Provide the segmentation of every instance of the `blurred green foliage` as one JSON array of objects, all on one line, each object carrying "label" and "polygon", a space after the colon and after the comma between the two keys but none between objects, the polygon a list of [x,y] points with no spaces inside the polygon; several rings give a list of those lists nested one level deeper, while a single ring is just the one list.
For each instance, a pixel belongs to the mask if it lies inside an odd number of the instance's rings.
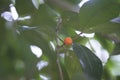
[{"label": "blurred green foliage", "polygon": [[[0,80],[91,80],[120,80],[120,64],[119,66],[120,60],[120,21],[120,0],[90,0],[81,7],[80,8],[79,3],[83,0],[0,0],[0,12],[1,16],[0,21]],[[90,39],[96,40],[100,45],[101,50],[101,54],[97,57],[98,56],[93,55],[98,51],[91,45],[95,45],[94,43],[90,43]],[[68,36],[72,37],[74,41],[73,45],[67,46],[65,45],[61,46],[63,43],[63,39]],[[38,58],[29,46],[34,45],[38,47],[42,50],[42,55]],[[91,38],[84,36],[78,35],[75,31],[77,30],[83,33],[95,33],[95,36]],[[16,16],[14,12],[13,15],[9,15],[13,12],[9,11],[11,10],[10,4],[13,4],[13,6],[16,10],[19,16],[17,20],[12,19]],[[106,57],[106,55],[104,51],[108,52],[109,57],[103,66],[103,62]],[[91,48],[91,49],[86,48],[87,44],[88,42]],[[5,14],[6,10],[10,14]],[[118,18],[118,20],[113,20],[114,18]],[[9,21],[10,18],[13,21]],[[48,63],[49,64],[45,64],[45,62]],[[4,12],[4,16],[2,15]],[[98,57],[102,57],[100,59]],[[98,47],[100,46],[95,46]]]}]

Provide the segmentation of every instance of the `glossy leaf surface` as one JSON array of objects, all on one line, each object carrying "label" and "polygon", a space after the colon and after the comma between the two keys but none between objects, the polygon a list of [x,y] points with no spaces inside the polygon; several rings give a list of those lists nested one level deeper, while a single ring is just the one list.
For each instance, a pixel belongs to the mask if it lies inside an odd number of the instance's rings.
[{"label": "glossy leaf surface", "polygon": [[87,48],[81,45],[77,44],[73,44],[73,49],[79,59],[81,65],[84,72],[86,76],[87,80],[101,80],[101,78],[103,70],[102,62],[100,60],[96,55]]}]

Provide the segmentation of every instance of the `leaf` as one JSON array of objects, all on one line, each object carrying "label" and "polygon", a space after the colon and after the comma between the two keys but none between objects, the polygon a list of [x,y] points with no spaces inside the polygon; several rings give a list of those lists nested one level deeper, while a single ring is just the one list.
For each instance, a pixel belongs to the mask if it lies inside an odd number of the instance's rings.
[{"label": "leaf", "polygon": [[80,64],[79,65],[79,60],[76,55],[75,55],[73,51],[68,51],[65,56],[65,62],[64,60],[66,70],[68,75],[70,79],[71,80],[85,80],[85,77]]},{"label": "leaf", "polygon": [[71,11],[72,12],[79,13],[79,11],[80,7],[77,5],[72,4],[67,1],[63,0],[48,0],[47,2],[50,6],[52,3],[52,6],[57,7],[59,7],[63,9],[64,10]]},{"label": "leaf", "polygon": [[92,31],[104,34],[108,34],[113,33],[120,34],[119,30],[120,28],[120,24],[116,23],[106,22],[105,23],[92,27],[91,31],[88,32],[94,32]]},{"label": "leaf", "polygon": [[47,66],[41,70],[39,71],[40,77],[40,78],[44,78],[41,76],[43,76],[49,79],[49,78],[53,80],[59,80],[59,78],[60,80],[58,67],[56,61],[56,56],[55,51],[54,53],[49,45],[49,40],[46,40],[44,37],[44,35],[38,31],[34,30],[28,30],[26,31],[21,32],[21,38],[22,36],[24,40],[25,40],[30,44],[35,45],[41,48],[43,53],[41,57],[43,59],[41,60],[47,59],[48,65],[49,66]]},{"label": "leaf", "polygon": [[102,63],[98,57],[94,54],[87,48],[81,45],[77,44],[73,44],[73,49],[80,61],[80,63],[84,72],[86,76],[87,80],[101,80],[103,70]]},{"label": "leaf", "polygon": [[67,1],[73,4],[79,5],[77,4],[79,3],[83,0],[65,0]]},{"label": "leaf", "polygon": [[[119,14],[119,10],[120,10],[118,7],[120,6],[119,4],[117,4],[111,0],[107,1],[103,0],[94,0],[90,1],[85,5],[81,8],[80,18],[81,24],[85,24],[85,25],[90,27],[91,25],[91,27],[96,25],[101,24],[108,21],[109,23],[110,19],[111,19],[118,15]],[[96,7],[93,7],[94,6]],[[88,12],[90,13],[87,13]]]},{"label": "leaf", "polygon": [[16,0],[11,0],[11,2],[15,5],[16,4]]},{"label": "leaf", "polygon": [[[113,51],[114,45],[112,41],[107,38],[107,36],[101,34],[96,34],[95,37],[96,40],[99,41],[99,42],[105,50],[106,50],[110,53],[114,52]],[[110,35],[109,35],[108,36],[112,36]]]},{"label": "leaf", "polygon": [[[119,6],[120,8],[120,5],[112,0],[107,1],[105,0],[91,0],[89,1],[82,6],[80,10],[80,13],[78,14],[70,12],[66,12],[64,11],[60,14],[62,14],[63,22],[63,26],[68,27],[68,28],[71,27],[78,30],[86,32],[100,32],[102,29],[102,31],[107,33],[107,32],[103,30],[106,30],[106,26],[103,27],[105,28],[100,29],[102,28],[97,25],[104,25],[106,23],[112,24],[110,23],[109,23],[111,19],[112,19],[119,15],[120,10]],[[112,30],[111,33],[116,32],[117,32],[116,30]],[[113,25],[112,25],[111,28],[115,26]],[[117,29],[116,25],[115,28]],[[108,26],[107,29],[109,29]],[[119,23],[118,25],[120,25]]]},{"label": "leaf", "polygon": [[32,2],[35,8],[38,9],[39,9],[39,4],[40,6],[39,1],[40,0],[32,0]]},{"label": "leaf", "polygon": [[111,22],[118,23],[120,23],[120,17],[119,17],[112,19]]},{"label": "leaf", "polygon": [[44,4],[44,0],[32,0],[32,2],[35,8],[38,9],[40,8],[38,7],[42,4]]},{"label": "leaf", "polygon": [[[119,76],[120,74],[119,70],[120,72],[120,62],[119,58],[120,60],[120,55],[112,55],[110,58],[110,60],[107,64],[106,66],[108,66],[108,69],[112,75],[117,76]],[[118,78],[118,80],[119,80],[119,79]]]},{"label": "leaf", "polygon": [[[47,79],[48,76],[48,80],[50,79],[53,80],[60,80],[59,72],[58,67],[56,63],[56,60],[52,60],[52,58],[47,61],[48,62],[48,66],[45,67],[39,71],[39,75],[44,75]],[[41,76],[39,77],[43,79],[39,79],[41,80],[45,80],[45,78],[43,78]],[[51,52],[50,54],[52,54]],[[43,57],[43,56],[42,55],[42,57]],[[40,66],[41,66],[41,65],[40,64]]]},{"label": "leaf", "polygon": [[52,27],[53,29],[56,25],[56,19],[58,16],[56,12],[52,9],[48,7],[48,6],[44,4],[45,5],[41,5],[41,6],[37,12],[36,10],[32,16],[33,17],[32,20],[32,25],[35,25],[40,27],[44,27],[45,28],[47,26],[51,28]]},{"label": "leaf", "polygon": [[114,49],[112,53],[113,55],[117,55],[120,54],[120,42],[116,43],[115,42],[115,46]]}]

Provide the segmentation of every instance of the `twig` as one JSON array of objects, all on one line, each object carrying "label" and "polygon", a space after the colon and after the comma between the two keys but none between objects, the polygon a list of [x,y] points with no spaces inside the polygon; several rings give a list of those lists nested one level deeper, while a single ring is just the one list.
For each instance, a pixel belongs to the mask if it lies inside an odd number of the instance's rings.
[{"label": "twig", "polygon": [[56,35],[58,36],[61,26],[62,21],[61,17],[58,17],[58,22],[56,28]]},{"label": "twig", "polygon": [[58,66],[59,71],[61,80],[64,80],[62,71],[59,58],[59,50],[60,48],[58,42],[59,44],[58,39],[59,41],[58,35],[61,28],[61,25],[62,21],[61,17],[58,17],[58,22],[56,28],[56,47],[57,59],[56,61]]},{"label": "twig", "polygon": [[64,80],[63,75],[62,69],[60,64],[59,55],[58,53],[57,55],[57,60],[56,60],[58,67],[60,75],[61,80]]},{"label": "twig", "polygon": [[81,32],[72,39],[75,40],[80,37],[80,35],[83,33]]}]

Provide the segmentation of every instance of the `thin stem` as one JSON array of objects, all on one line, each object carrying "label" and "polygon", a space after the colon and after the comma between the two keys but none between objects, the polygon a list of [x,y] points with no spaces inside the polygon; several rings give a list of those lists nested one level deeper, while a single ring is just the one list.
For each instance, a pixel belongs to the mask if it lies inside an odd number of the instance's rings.
[{"label": "thin stem", "polygon": [[59,49],[60,49],[59,45],[59,41],[57,40],[59,40],[58,35],[61,28],[61,25],[62,21],[61,17],[58,17],[58,22],[56,28],[56,47],[57,59],[56,61],[58,66],[60,76],[61,80],[64,80],[63,75],[62,69],[60,64],[59,55]]},{"label": "thin stem", "polygon": [[82,33],[81,31],[80,33],[73,38],[73,40],[75,40],[79,38]]},{"label": "thin stem", "polygon": [[60,64],[59,55],[58,53],[57,56],[57,60],[56,60],[58,67],[61,80],[64,80],[63,75],[62,69]]},{"label": "thin stem", "polygon": [[59,36],[57,36],[60,41],[64,43],[64,39],[63,41]]},{"label": "thin stem", "polygon": [[56,33],[57,37],[61,28],[61,25],[62,21],[61,17],[58,17],[58,22],[56,28]]}]

